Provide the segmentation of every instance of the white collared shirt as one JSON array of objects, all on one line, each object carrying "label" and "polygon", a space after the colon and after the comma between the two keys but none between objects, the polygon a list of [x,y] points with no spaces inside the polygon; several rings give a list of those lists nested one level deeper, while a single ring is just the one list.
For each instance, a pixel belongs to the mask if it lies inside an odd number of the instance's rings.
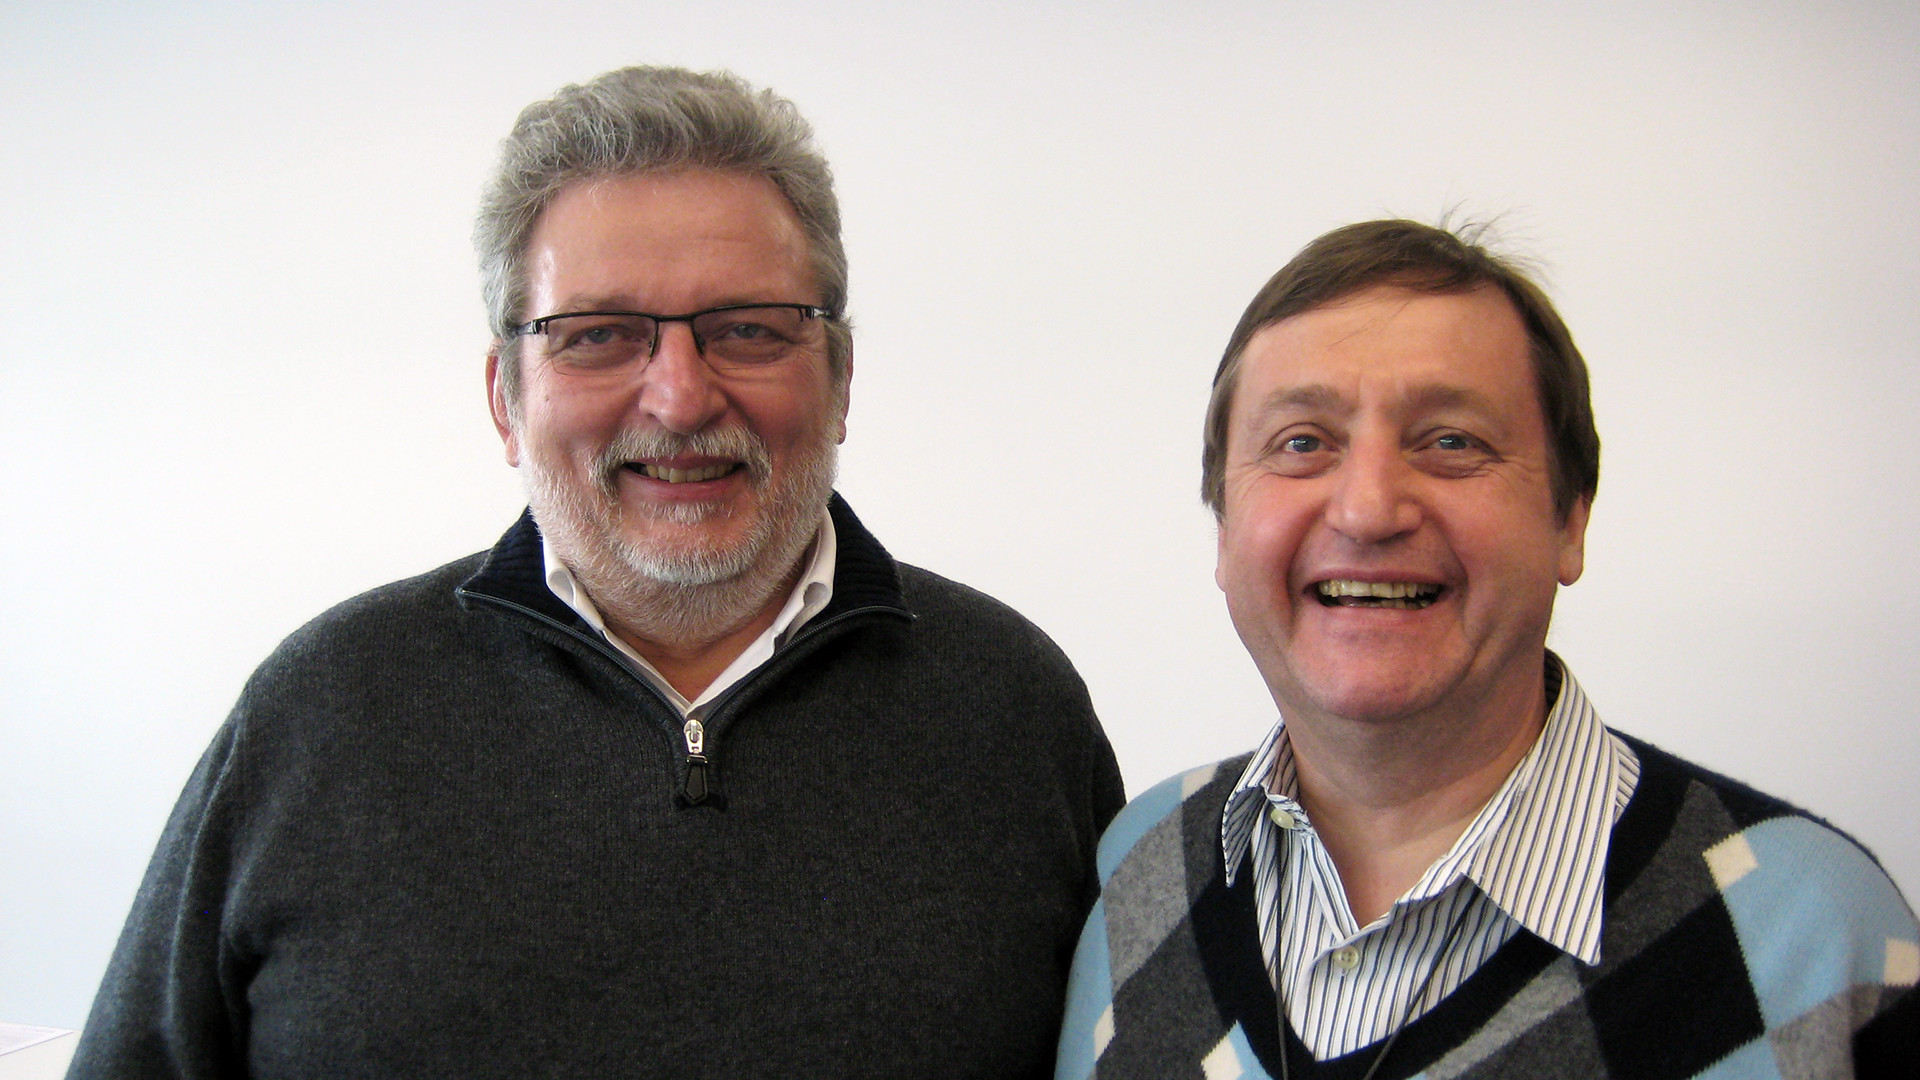
[{"label": "white collared shirt", "polygon": [[712,700],[768,659],[831,601],[838,539],[829,514],[824,513],[803,572],[774,621],[693,701],[684,697],[648,661],[617,635],[609,632],[600,613],[543,534],[542,541],[547,587],[634,665],[635,669],[661,691],[684,717],[702,717]]},{"label": "white collared shirt", "polygon": [[[1638,756],[1603,726],[1573,676],[1549,653],[1550,681],[1558,674],[1559,690],[1540,737],[1454,844],[1384,915],[1365,927],[1358,926],[1333,863],[1298,801],[1293,754],[1282,719],[1263,741],[1229,797],[1222,819],[1222,842],[1229,887],[1251,844],[1257,917],[1267,968],[1282,997],[1289,1022],[1317,1060],[1340,1056],[1369,1045],[1429,1011],[1523,927],[1590,966],[1599,961],[1604,869],[1611,832],[1638,783]],[[1436,956],[1455,918],[1461,926],[1445,956]],[[1439,963],[1419,1001],[1409,1001]]]}]

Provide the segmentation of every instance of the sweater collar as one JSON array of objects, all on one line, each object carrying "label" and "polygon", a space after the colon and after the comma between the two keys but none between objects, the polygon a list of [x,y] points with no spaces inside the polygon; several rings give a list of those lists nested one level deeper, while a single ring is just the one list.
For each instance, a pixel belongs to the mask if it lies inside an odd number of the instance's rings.
[{"label": "sweater collar", "polygon": [[[815,619],[824,621],[844,612],[877,607],[912,615],[905,602],[897,564],[872,534],[863,526],[845,500],[836,491],[828,503],[837,541],[833,599]],[[563,625],[585,625],[576,612],[558,598],[545,583],[541,533],[529,509],[506,531],[487,556],[478,572],[461,584],[459,591],[505,601],[530,610]]]}]

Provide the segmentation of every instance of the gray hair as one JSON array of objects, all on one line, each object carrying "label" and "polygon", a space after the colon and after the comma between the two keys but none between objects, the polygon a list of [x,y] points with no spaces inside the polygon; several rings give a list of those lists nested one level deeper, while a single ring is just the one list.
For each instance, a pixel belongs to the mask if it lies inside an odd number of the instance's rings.
[{"label": "gray hair", "polygon": [[[562,189],[586,179],[688,169],[706,169],[767,177],[790,203],[807,238],[821,306],[844,316],[847,288],[847,266],[830,168],[813,143],[812,130],[791,102],[726,72],[699,73],[673,67],[630,67],[604,74],[582,85],[571,85],[523,110],[502,145],[498,167],[484,191],[474,230],[485,304],[498,355],[500,384],[508,405],[517,412],[519,399],[518,340],[511,331],[527,318],[524,253],[539,216]],[[851,350],[851,327],[842,317],[826,322],[829,370],[843,385]]]}]

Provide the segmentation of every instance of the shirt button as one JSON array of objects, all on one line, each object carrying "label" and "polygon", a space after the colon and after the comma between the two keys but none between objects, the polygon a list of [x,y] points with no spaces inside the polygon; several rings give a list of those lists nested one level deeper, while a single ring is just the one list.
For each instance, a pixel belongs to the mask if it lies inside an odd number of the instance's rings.
[{"label": "shirt button", "polygon": [[1333,951],[1331,955],[1334,964],[1343,971],[1351,971],[1357,967],[1360,957],[1359,950],[1353,946],[1343,946]]},{"label": "shirt button", "polygon": [[1301,821],[1297,815],[1284,807],[1276,806],[1270,806],[1269,817],[1275,825],[1285,830],[1298,830],[1301,826]]}]

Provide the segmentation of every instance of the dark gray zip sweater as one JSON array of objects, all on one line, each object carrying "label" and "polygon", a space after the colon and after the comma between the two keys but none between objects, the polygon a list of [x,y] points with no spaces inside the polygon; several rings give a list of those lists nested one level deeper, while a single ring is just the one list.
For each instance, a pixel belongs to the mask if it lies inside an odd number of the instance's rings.
[{"label": "dark gray zip sweater", "polygon": [[714,703],[701,762],[690,759],[677,713],[543,585],[538,530],[524,517],[492,551],[349,600],[291,636],[254,675],[175,808],[130,915],[73,1064],[72,1077],[557,1077],[1046,1076],[1073,942],[1094,894],[1093,847],[1122,800],[1118,771],[1077,675],[1045,635],[993,599],[924,571],[895,564],[836,495],[831,510],[839,536],[834,599],[790,644]]}]

